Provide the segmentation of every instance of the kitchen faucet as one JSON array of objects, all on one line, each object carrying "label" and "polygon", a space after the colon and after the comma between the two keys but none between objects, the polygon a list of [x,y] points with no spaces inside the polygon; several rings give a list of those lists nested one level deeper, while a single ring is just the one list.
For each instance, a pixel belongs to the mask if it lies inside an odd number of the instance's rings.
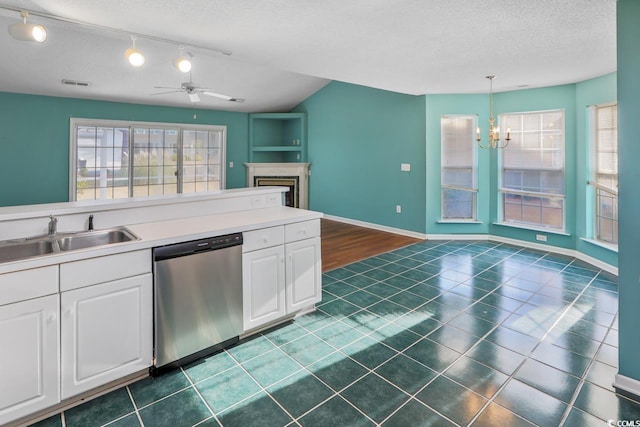
[{"label": "kitchen faucet", "polygon": [[48,226],[48,235],[51,236],[55,236],[55,235],[57,231],[57,218],[56,218],[52,215],[49,216],[50,220]]}]

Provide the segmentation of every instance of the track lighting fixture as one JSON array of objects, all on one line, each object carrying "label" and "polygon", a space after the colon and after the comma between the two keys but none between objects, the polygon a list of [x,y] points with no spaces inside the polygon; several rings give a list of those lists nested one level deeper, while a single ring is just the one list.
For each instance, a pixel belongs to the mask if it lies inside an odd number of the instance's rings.
[{"label": "track lighting fixture", "polygon": [[135,45],[136,37],[132,35],[131,37],[132,43],[132,47],[125,51],[125,56],[131,65],[135,67],[139,67],[145,64],[145,57],[140,51],[136,49]]},{"label": "track lighting fixture", "polygon": [[188,56],[185,56],[183,52],[183,47],[179,45],[179,57],[173,62],[178,70],[184,73],[190,72],[192,67],[191,58],[191,54],[187,52]]},{"label": "track lighting fixture", "polygon": [[9,28],[9,33],[14,39],[24,41],[34,41],[40,43],[46,42],[47,34],[45,27],[41,25],[27,23],[28,13],[27,11],[21,11],[20,14],[22,18],[22,22],[12,24]]}]

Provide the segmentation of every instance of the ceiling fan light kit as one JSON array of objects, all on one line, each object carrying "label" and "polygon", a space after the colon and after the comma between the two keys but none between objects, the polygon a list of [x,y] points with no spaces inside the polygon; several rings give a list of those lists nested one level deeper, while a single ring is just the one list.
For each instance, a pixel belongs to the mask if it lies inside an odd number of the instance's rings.
[{"label": "ceiling fan light kit", "polygon": [[47,32],[45,27],[37,24],[27,23],[28,15],[28,11],[21,11],[22,22],[15,23],[9,26],[9,33],[14,39],[22,41],[32,41],[40,43],[44,43],[47,38]]}]

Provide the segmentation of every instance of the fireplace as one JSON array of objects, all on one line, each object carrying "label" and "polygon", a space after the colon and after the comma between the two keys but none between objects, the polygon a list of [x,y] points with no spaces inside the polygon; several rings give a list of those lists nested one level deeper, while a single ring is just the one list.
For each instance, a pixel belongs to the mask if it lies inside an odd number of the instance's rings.
[{"label": "fireplace", "polygon": [[272,177],[266,176],[254,176],[253,187],[268,186],[280,186],[289,188],[288,192],[284,193],[285,201],[285,205],[291,207],[299,207],[299,177],[295,176]]},{"label": "fireplace", "polygon": [[309,163],[244,163],[247,170],[247,184],[252,187],[265,186],[277,186],[288,187],[289,191],[285,193],[285,206],[308,209],[308,185]]}]

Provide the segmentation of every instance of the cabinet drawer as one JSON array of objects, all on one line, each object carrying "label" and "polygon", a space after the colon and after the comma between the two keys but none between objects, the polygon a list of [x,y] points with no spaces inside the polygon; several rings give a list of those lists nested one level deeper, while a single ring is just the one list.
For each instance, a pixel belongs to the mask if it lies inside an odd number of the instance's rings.
[{"label": "cabinet drawer", "polygon": [[305,239],[315,237],[320,235],[320,220],[318,219],[313,220],[290,224],[285,225],[285,240],[287,243]]},{"label": "cabinet drawer", "polygon": [[142,250],[140,251],[128,252],[66,263],[60,265],[60,287],[61,291],[66,291],[105,282],[152,272],[152,256],[150,250]]},{"label": "cabinet drawer", "polygon": [[248,252],[274,246],[284,244],[284,227],[282,226],[268,228],[245,232],[243,234],[243,252]]},{"label": "cabinet drawer", "polygon": [[58,265],[26,270],[3,274],[0,274],[0,305],[2,305],[43,296],[58,293]]}]

